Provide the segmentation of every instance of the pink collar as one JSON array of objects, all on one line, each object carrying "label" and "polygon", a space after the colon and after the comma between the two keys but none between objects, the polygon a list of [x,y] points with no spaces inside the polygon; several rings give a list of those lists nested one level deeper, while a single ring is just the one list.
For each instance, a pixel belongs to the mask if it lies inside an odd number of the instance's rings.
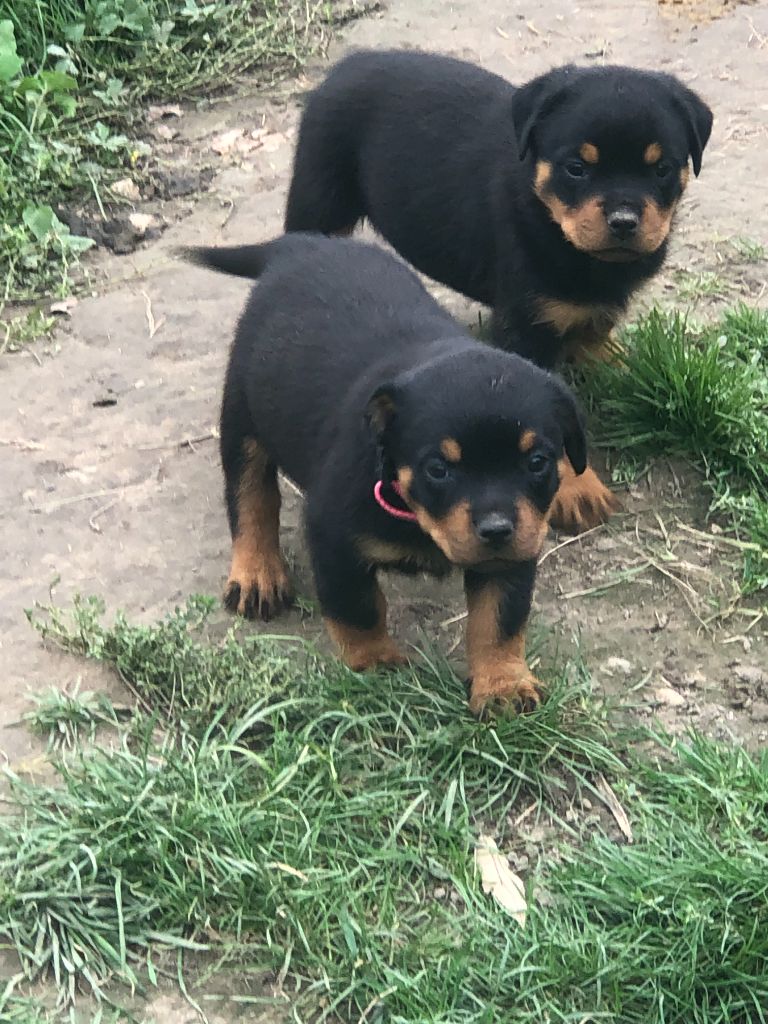
[{"label": "pink collar", "polygon": [[[379,506],[392,516],[401,520],[412,522],[417,522],[417,516],[411,511],[407,509],[401,509],[391,504],[383,497],[382,492],[384,481],[378,480],[374,487],[374,497]],[[396,495],[404,501],[399,483],[393,480],[389,486]]]}]

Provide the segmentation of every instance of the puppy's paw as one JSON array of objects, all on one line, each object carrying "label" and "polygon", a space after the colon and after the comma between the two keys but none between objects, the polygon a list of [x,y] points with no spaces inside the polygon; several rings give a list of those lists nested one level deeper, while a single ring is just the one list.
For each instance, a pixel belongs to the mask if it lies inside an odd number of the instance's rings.
[{"label": "puppy's paw", "polygon": [[354,651],[344,652],[344,660],[351,669],[359,672],[379,668],[395,668],[404,666],[409,663],[409,659],[388,636],[385,641],[372,645],[366,649],[359,648]]},{"label": "puppy's paw", "polygon": [[474,674],[470,683],[469,708],[476,716],[483,717],[492,714],[528,713],[536,709],[541,699],[541,684],[528,668],[523,660],[511,662],[502,672],[485,673],[481,671]]},{"label": "puppy's paw", "polygon": [[580,533],[606,522],[612,514],[621,508],[621,504],[614,494],[603,484],[595,472],[589,466],[580,476],[576,476],[570,466],[568,466],[549,511],[549,522],[556,529],[575,534]]},{"label": "puppy's paw", "polygon": [[281,556],[277,555],[252,562],[247,566],[233,564],[224,594],[224,603],[226,608],[249,619],[261,618],[265,623],[293,604],[293,593],[287,568]]}]

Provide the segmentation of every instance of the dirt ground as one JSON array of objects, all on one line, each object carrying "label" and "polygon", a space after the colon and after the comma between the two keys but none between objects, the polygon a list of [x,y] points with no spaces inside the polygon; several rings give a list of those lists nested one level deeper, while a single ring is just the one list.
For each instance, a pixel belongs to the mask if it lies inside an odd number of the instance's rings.
[{"label": "dirt ground", "polygon": [[[279,234],[301,94],[321,76],[323,63],[267,94],[246,83],[234,96],[183,110],[147,127],[168,181],[213,176],[208,191],[163,200],[158,193],[135,205],[168,225],[158,238],[125,257],[99,253],[91,261],[93,296],[80,299],[52,341],[0,359],[0,559],[4,570],[0,582],[0,753],[19,771],[39,769],[39,747],[19,722],[32,691],[81,683],[123,696],[109,673],[43,648],[22,613],[36,601],[67,603],[75,592],[103,595],[111,612],[122,607],[133,619],[156,619],[194,593],[219,593],[227,570],[229,547],[215,434],[222,375],[234,323],[249,286],[178,263],[171,250],[181,244],[247,243]],[[768,169],[768,4],[627,2],[554,0],[547,4],[501,0],[392,0],[384,10],[348,26],[331,48],[330,61],[356,46],[427,47],[475,61],[518,82],[566,60],[582,63],[619,62],[675,72],[704,95],[715,110],[715,127],[700,179],[688,191],[667,270],[646,296],[679,303],[680,288],[699,294],[697,313],[705,315],[720,302],[762,301],[768,264],[743,262],[730,243],[738,237],[768,244],[768,207],[761,196]],[[630,695],[640,716],[658,716],[673,729],[690,725],[759,746],[768,738],[768,618],[734,600],[739,556],[703,519],[707,501],[694,474],[661,458],[623,497],[626,513],[574,543],[552,536],[537,591],[537,623],[550,627],[561,652],[579,646],[597,681],[611,693]],[[461,660],[461,584],[391,578],[386,581],[393,630],[407,643],[426,636]],[[301,594],[313,595],[300,523],[301,499],[286,485],[282,533]],[[195,1011],[165,995],[162,1009],[146,1010],[148,1020],[196,1020]],[[477,309],[442,287],[434,292],[468,323],[477,322]],[[285,630],[320,633],[319,621],[294,614],[283,620]]]}]

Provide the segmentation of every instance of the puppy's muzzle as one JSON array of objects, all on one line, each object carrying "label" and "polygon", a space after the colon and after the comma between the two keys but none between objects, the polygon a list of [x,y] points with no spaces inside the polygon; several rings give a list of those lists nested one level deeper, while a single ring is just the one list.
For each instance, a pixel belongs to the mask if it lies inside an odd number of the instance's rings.
[{"label": "puppy's muzzle", "polygon": [[476,533],[482,542],[493,549],[500,549],[509,541],[514,530],[514,524],[511,519],[502,513],[492,512],[481,516],[474,523]]}]

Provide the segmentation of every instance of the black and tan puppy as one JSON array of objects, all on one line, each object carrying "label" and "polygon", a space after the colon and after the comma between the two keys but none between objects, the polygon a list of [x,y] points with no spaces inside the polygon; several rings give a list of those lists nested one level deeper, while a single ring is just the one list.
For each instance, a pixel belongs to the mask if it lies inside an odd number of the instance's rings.
[{"label": "black and tan puppy", "polygon": [[[662,267],[676,206],[688,181],[689,161],[697,175],[712,126],[712,112],[694,93],[671,76],[623,67],[557,68],[520,88],[474,65],[431,53],[359,51],[340,62],[310,97],[302,119],[285,222],[286,230],[346,234],[364,217],[418,270],[493,308],[495,343],[549,368],[564,356],[598,351],[635,290]],[[605,519],[616,503],[591,470],[578,483],[571,478],[570,515],[554,510],[553,525],[572,530],[587,528]]]},{"label": "black and tan puppy", "polygon": [[221,417],[221,452],[233,549],[225,604],[244,615],[268,617],[290,601],[291,587],[278,540],[280,499],[276,474],[279,468],[306,492],[307,533],[319,600],[327,627],[347,663],[356,670],[405,660],[386,630],[386,602],[375,577],[379,568],[446,574],[453,566],[463,569],[468,606],[467,644],[471,681],[470,707],[479,714],[487,705],[529,707],[538,700],[537,682],[525,664],[524,638],[539,554],[565,453],[578,474],[586,465],[585,437],[573,396],[558,379],[518,357],[481,344],[463,331],[431,298],[410,269],[380,249],[355,242],[294,234],[259,246],[191,250],[186,255],[206,267],[258,280],[241,318],[229,359]]}]

